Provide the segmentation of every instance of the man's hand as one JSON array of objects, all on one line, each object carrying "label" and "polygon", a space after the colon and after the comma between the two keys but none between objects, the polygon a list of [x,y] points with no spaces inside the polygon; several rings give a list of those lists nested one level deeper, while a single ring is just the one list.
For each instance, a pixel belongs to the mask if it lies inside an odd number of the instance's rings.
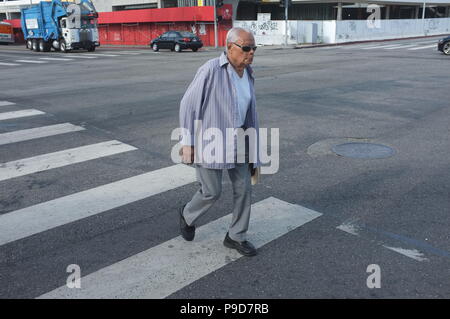
[{"label": "man's hand", "polygon": [[192,164],[194,161],[194,154],[195,154],[194,150],[194,146],[183,146],[180,151],[180,154],[182,158],[182,163],[188,164]]}]

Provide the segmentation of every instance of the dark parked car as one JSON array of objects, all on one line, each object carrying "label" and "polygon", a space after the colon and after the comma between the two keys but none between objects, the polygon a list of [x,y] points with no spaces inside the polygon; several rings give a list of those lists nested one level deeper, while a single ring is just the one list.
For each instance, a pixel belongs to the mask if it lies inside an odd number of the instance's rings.
[{"label": "dark parked car", "polygon": [[150,41],[150,45],[155,52],[161,49],[170,49],[173,51],[180,52],[184,49],[191,49],[195,52],[204,45],[202,42],[197,36],[192,33],[185,31],[169,31],[154,39]]},{"label": "dark parked car", "polygon": [[438,45],[438,50],[442,52],[446,55],[450,55],[450,36],[447,36],[447,37],[440,39]]}]

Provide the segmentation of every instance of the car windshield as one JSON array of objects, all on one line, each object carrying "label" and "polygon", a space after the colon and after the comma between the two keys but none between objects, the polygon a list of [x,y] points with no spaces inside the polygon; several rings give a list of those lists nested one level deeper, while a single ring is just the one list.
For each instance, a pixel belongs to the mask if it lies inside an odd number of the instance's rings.
[{"label": "car windshield", "polygon": [[195,37],[195,35],[193,33],[181,31],[180,33],[182,37]]}]

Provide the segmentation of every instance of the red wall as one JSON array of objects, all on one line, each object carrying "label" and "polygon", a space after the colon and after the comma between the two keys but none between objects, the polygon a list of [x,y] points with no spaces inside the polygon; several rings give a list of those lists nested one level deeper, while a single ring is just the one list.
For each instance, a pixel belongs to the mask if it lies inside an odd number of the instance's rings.
[{"label": "red wall", "polygon": [[[197,34],[205,46],[214,46],[214,28],[213,24],[205,24],[205,34],[203,35],[199,33],[201,23],[185,22],[179,22],[171,24],[145,23],[109,24],[99,24],[100,44],[123,45],[148,45],[150,40],[169,30],[176,30],[192,32],[192,26],[196,26]],[[227,31],[232,27],[231,21],[218,23],[218,46],[224,46]]]}]

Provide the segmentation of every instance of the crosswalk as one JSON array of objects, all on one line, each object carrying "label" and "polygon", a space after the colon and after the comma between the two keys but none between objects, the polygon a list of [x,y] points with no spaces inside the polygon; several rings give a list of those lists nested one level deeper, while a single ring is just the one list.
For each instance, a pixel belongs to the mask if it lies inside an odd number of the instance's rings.
[{"label": "crosswalk", "polygon": [[431,49],[437,50],[437,40],[433,41],[425,41],[409,43],[409,42],[386,43],[381,42],[377,44],[372,43],[362,44],[353,44],[333,46],[323,48],[331,51],[334,50],[339,50],[352,51],[350,50],[359,51],[375,51],[379,50],[384,51],[393,51],[397,50],[404,51],[433,50]]},{"label": "crosswalk", "polygon": [[82,52],[66,54],[52,52],[42,57],[42,53],[37,53],[34,55],[27,55],[26,58],[17,58],[9,60],[5,60],[5,58],[0,57],[0,66],[7,67],[16,67],[28,65],[40,65],[50,63],[61,62],[86,61],[99,59],[104,58],[115,58],[145,55],[149,55],[158,53],[150,50],[146,50],[142,49],[143,50],[131,51],[133,50],[121,51],[117,51],[111,52],[111,51],[95,53],[88,53]]},{"label": "crosswalk", "polygon": [[[164,298],[216,270],[242,257],[237,252],[223,247],[222,242],[232,216],[227,215],[198,228],[196,239],[192,242],[187,242],[178,236],[135,255],[101,269],[82,278],[82,289],[73,290],[63,286],[40,296],[40,298]],[[37,239],[45,232],[134,203],[194,183],[196,179],[194,168],[183,164],[175,164],[83,190],[47,200],[36,204],[0,214],[0,247],[28,238]],[[12,180],[89,161],[95,161],[116,154],[128,155],[139,150],[135,147],[117,140],[109,140],[44,154],[32,154],[28,157],[7,162],[1,163],[1,148],[26,141],[44,139],[51,137],[58,138],[90,130],[81,126],[66,122],[0,133],[0,185],[7,187]],[[269,197],[252,205],[252,219],[249,237],[256,247],[260,247],[320,217],[321,213],[273,197]],[[20,109],[19,105],[10,101],[0,101],[0,122],[29,116],[44,116],[46,113],[36,109]]]}]

